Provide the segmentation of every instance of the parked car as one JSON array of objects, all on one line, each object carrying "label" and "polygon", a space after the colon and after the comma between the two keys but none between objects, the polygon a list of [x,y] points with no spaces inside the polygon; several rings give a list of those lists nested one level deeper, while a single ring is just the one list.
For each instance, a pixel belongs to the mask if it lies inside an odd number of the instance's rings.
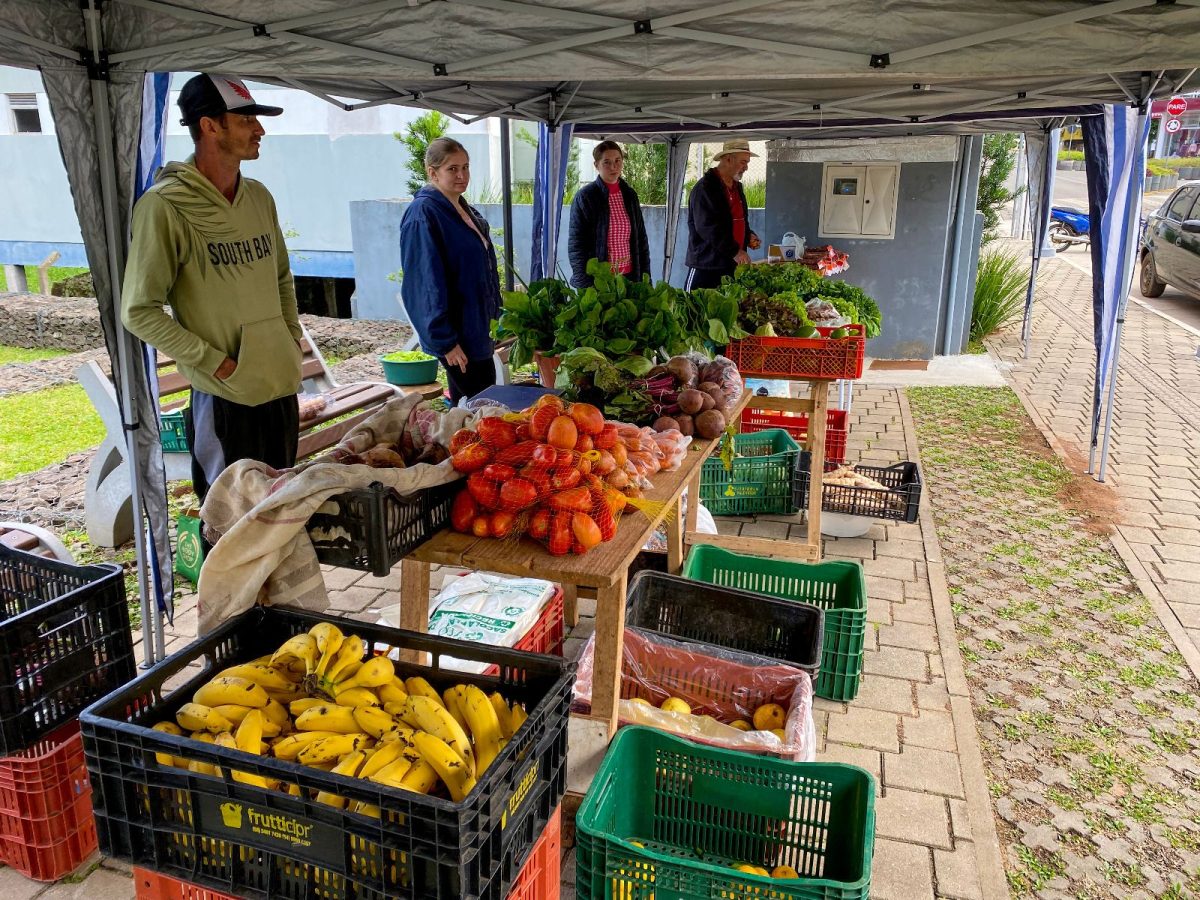
[{"label": "parked car", "polygon": [[1189,182],[1179,187],[1159,210],[1149,216],[1143,233],[1140,254],[1141,263],[1140,290],[1143,296],[1151,298],[1160,296],[1169,284],[1200,299],[1200,182]]}]

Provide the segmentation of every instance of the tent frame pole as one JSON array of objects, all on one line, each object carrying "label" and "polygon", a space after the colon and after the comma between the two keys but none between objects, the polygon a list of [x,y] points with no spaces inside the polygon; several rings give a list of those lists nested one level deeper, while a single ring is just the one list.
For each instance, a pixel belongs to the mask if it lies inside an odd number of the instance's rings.
[{"label": "tent frame pole", "polygon": [[513,291],[515,287],[513,214],[512,193],[511,142],[511,123],[507,117],[500,117],[501,168],[504,239],[503,251],[505,270],[505,290]]},{"label": "tent frame pole", "polygon": [[[115,314],[113,325],[118,354],[121,412],[126,441],[126,457],[130,475],[136,563],[143,627],[143,667],[149,668],[163,657],[164,636],[162,618],[155,604],[150,602],[147,573],[146,527],[141,496],[142,490],[136,442],[136,429],[130,362],[134,357],[132,339]],[[119,249],[123,243],[117,225],[117,183],[107,79],[93,76],[90,81],[107,252],[114,313],[120,310],[120,285],[122,262]],[[88,44],[93,59],[100,59],[102,47],[101,11],[97,0],[90,0],[83,13]]]}]

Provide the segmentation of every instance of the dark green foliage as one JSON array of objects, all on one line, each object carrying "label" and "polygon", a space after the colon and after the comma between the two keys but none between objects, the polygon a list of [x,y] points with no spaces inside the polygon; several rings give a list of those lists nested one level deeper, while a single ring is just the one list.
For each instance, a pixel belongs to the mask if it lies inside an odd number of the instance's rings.
[{"label": "dark green foliage", "polygon": [[666,203],[668,149],[666,143],[655,143],[641,144],[631,143],[625,145],[625,158],[623,177],[636,192],[642,205],[662,205]]},{"label": "dark green foliage", "polygon": [[1025,189],[1010,191],[1006,186],[1016,162],[1019,140],[1018,134],[1010,133],[985,135],[983,144],[982,164],[977,203],[977,208],[984,216],[983,244],[998,237],[1000,210]]},{"label": "dark green foliage", "polygon": [[407,189],[413,195],[428,183],[424,161],[425,152],[430,143],[446,134],[450,123],[449,118],[437,111],[431,110],[409,123],[403,133],[395,132],[394,137],[404,145],[409,155],[405,165],[409,174],[406,184]]},{"label": "dark green foliage", "polygon": [[1005,326],[1021,315],[1028,283],[1028,274],[1016,254],[993,251],[981,255],[976,279],[970,333],[970,339],[978,341]]},{"label": "dark green foliage", "polygon": [[[842,281],[827,279],[800,263],[780,263],[768,265],[743,265],[738,267],[733,277],[735,283],[746,288],[750,294],[774,298],[781,293],[792,292],[803,302],[819,298],[829,300],[844,315],[865,326],[866,337],[875,337],[881,332],[881,313],[876,302],[860,288]],[[780,329],[780,323],[771,317],[772,324],[779,336],[807,336]],[[747,310],[743,302],[742,321],[747,323]],[[803,322],[809,322],[806,315]]]}]

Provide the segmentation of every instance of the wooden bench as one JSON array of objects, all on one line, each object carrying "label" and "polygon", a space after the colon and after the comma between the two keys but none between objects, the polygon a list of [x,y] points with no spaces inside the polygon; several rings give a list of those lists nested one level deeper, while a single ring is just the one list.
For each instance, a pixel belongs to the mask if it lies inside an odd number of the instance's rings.
[{"label": "wooden bench", "polygon": [[[101,546],[116,547],[133,538],[133,526],[131,490],[119,405],[111,381],[94,361],[85,362],[76,373],[106,427],[107,435],[91,462],[85,497],[85,517],[90,541]],[[303,330],[301,345],[303,353],[301,368],[302,392],[324,396],[327,405],[314,417],[302,420],[296,459],[304,459],[336,445],[346,433],[374,413],[382,404],[397,396],[415,393],[427,398],[441,397],[443,390],[438,383],[403,388],[380,382],[360,382],[344,385],[338,384],[307,330]],[[168,413],[182,409],[187,404],[190,385],[169,357],[159,354],[156,372],[161,412]],[[184,450],[162,453],[167,481],[191,480],[191,455]]]}]

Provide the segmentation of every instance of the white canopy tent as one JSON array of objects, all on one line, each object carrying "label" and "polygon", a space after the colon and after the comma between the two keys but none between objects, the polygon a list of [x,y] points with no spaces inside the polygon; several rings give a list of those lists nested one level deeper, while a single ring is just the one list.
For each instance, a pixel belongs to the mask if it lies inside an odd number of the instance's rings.
[{"label": "white canopy tent", "polygon": [[[89,258],[130,442],[136,510],[144,506],[162,547],[167,536],[162,467],[154,416],[138,347],[118,325],[119,287],[130,220],[146,72],[215,71],[303,89],[347,111],[387,103],[442,109],[463,122],[495,115],[574,125],[578,132],[675,138],[677,159],[681,143],[726,132],[787,137],[853,136],[1037,129],[1033,120],[1093,112],[1098,104],[1138,102],[1184,88],[1200,63],[1200,0],[1018,0],[992,5],[956,0],[880,3],[875,0],[732,0],[726,2],[611,0],[601,13],[580,11],[572,0],[359,0],[1,0],[0,63],[40,68],[51,104]],[[147,603],[142,579],[149,662],[163,654],[161,619]],[[139,572],[146,563],[139,539]]]}]

